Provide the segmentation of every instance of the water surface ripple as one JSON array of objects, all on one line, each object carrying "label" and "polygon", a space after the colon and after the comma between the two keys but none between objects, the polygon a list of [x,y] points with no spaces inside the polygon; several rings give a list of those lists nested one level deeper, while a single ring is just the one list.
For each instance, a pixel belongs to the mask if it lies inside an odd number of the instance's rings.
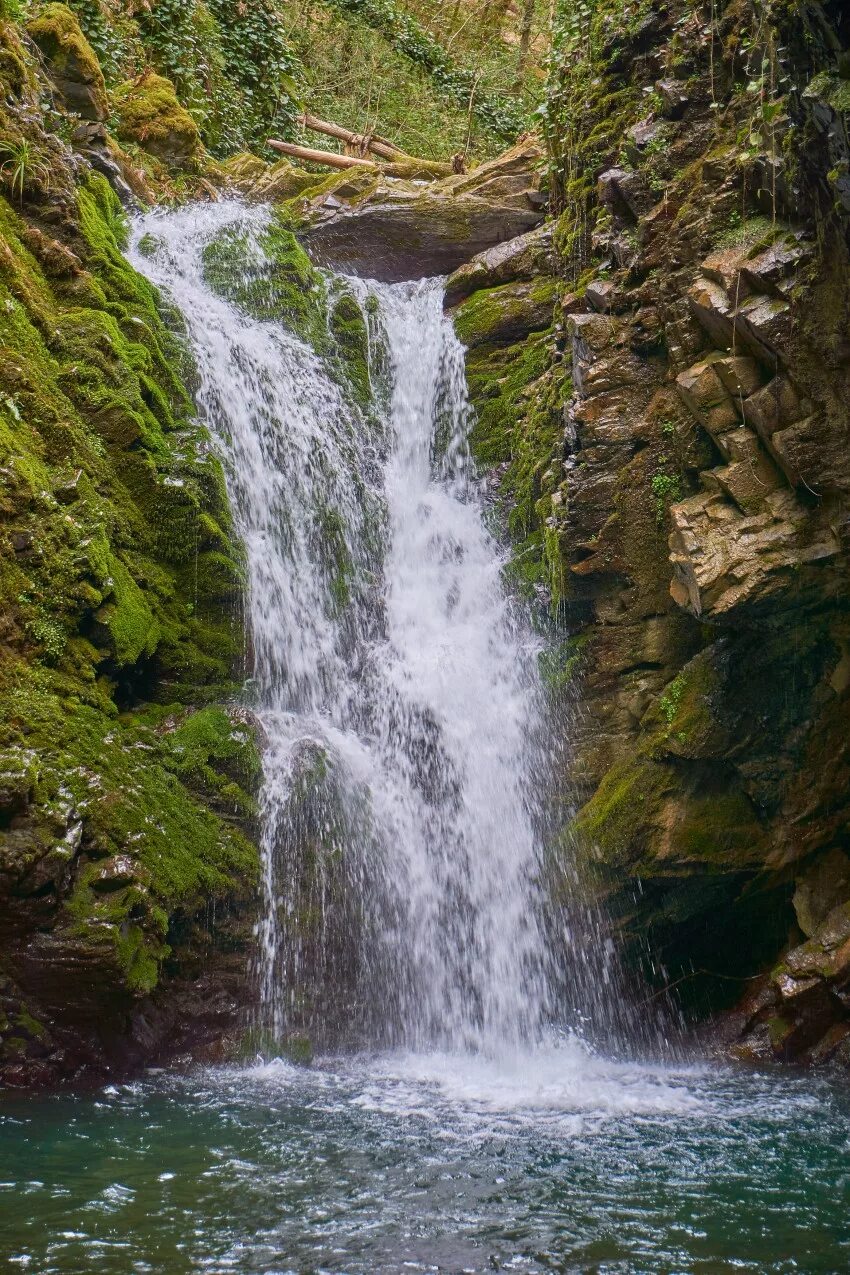
[{"label": "water surface ripple", "polygon": [[479,1056],[397,1054],[326,1060],[307,1070],[282,1062],[204,1071],[183,1077],[161,1074],[90,1096],[8,1100],[0,1110],[0,1253],[13,1269],[43,1272],[327,1272],[336,1275],[386,1275],[407,1272],[596,1272],[600,1275],[715,1275],[732,1271],[837,1274],[850,1270],[850,1101],[825,1081],[777,1074],[759,1075],[700,1067],[673,1069],[601,1061],[570,1042],[494,1064]]}]

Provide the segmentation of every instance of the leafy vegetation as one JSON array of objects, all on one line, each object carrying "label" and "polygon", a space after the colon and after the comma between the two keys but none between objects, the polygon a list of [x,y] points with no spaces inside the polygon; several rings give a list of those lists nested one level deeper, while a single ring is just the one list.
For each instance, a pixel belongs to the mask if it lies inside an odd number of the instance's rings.
[{"label": "leafy vegetation", "polygon": [[23,138],[16,142],[0,143],[0,178],[10,191],[13,197],[17,197],[19,203],[22,203],[25,190],[34,182],[43,189],[49,188],[50,180],[50,168],[31,141]]},{"label": "leafy vegetation", "polygon": [[359,16],[385,36],[397,50],[428,72],[439,89],[457,105],[468,110],[503,142],[512,141],[527,122],[521,106],[501,97],[481,92],[479,86],[480,74],[458,64],[435,38],[393,0],[329,0],[339,9]]}]

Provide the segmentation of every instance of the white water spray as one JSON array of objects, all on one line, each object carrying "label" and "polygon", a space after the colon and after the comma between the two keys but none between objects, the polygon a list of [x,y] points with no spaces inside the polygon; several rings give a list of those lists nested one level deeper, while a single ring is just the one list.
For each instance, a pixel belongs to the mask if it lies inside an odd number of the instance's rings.
[{"label": "white water spray", "polygon": [[548,1016],[545,944],[542,933],[532,747],[537,709],[535,645],[502,585],[503,555],[485,527],[465,444],[469,421],[462,350],[443,311],[440,281],[395,285],[348,284],[377,316],[371,319],[375,410],[357,410],[339,372],[275,322],[256,320],[216,294],[204,279],[204,249],[225,227],[237,227],[257,268],[267,213],[221,204],[140,218],[134,236],[151,235],[144,257],[134,248],[133,263],[173,298],[185,317],[200,379],[198,401],[224,465],[237,529],[246,550],[257,713],[266,739],[262,801],[265,904],[261,933],[262,997],[269,1027],[279,1036],[304,1024],[345,1029],[372,1043],[501,1051],[533,1042]]}]

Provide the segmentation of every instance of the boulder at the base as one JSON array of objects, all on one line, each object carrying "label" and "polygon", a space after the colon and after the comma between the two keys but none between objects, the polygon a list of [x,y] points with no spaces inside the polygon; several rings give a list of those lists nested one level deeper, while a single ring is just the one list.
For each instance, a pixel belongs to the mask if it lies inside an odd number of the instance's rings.
[{"label": "boulder at the base", "polygon": [[544,220],[545,200],[539,189],[540,148],[534,140],[525,140],[500,157],[462,176],[454,176],[430,184],[387,178],[365,182],[345,173],[323,184],[311,200],[308,191],[296,212],[306,225],[302,237],[315,257],[326,265],[390,282],[451,273],[474,256],[536,228]]}]

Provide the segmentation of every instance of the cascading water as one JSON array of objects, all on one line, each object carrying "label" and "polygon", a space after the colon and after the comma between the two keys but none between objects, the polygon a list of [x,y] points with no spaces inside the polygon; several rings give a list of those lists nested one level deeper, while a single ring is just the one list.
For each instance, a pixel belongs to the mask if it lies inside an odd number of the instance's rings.
[{"label": "cascading water", "polygon": [[266,740],[262,797],[265,907],[262,929],[262,997],[268,1025],[277,1036],[308,1020],[315,1031],[329,1021],[374,1043],[503,1050],[533,1041],[548,1016],[547,960],[542,921],[533,747],[538,709],[535,643],[502,585],[503,556],[483,520],[466,444],[469,416],[462,350],[443,311],[440,280],[388,286],[347,281],[371,317],[374,408],[357,409],[332,361],[323,360],[278,323],[255,318],[215,293],[205,278],[205,254],[221,232],[243,235],[240,271],[262,277],[265,212],[225,204],[140,220],[135,241],[146,235],[144,256],[135,250],[134,263],[173,297],[186,319],[200,378],[199,401],[225,467],[238,531],[245,546],[257,710]]}]

